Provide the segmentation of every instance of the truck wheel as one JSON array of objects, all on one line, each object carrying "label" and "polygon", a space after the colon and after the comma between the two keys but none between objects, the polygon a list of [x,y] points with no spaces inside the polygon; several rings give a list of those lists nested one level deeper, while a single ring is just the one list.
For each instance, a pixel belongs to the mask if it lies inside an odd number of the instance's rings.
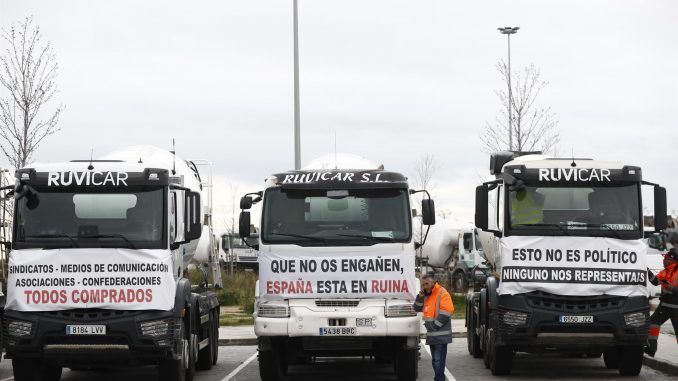
[{"label": "truck wheel", "polygon": [[467,345],[469,354],[476,358],[482,357],[482,353],[480,345],[480,337],[476,333],[475,328],[476,324],[475,320],[476,320],[475,314],[471,306],[470,308],[467,308],[467,317],[468,315],[467,324]]},{"label": "truck wheel", "polygon": [[624,376],[637,376],[640,372],[642,367],[643,361],[643,355],[644,351],[642,346],[624,346],[619,348],[619,365],[618,369],[620,374]]},{"label": "truck wheel", "polygon": [[507,375],[511,373],[513,354],[512,348],[508,346],[498,346],[496,343],[496,339],[493,328],[488,333],[489,342],[487,347],[489,352],[490,369],[493,375]]},{"label": "truck wheel", "polygon": [[212,365],[216,365],[218,358],[219,335],[219,330],[220,324],[219,319],[220,311],[220,307],[218,306],[214,310],[213,315],[214,319],[213,320],[213,336],[215,345],[213,347],[213,360]]},{"label": "truck wheel", "polygon": [[[161,361],[158,367],[159,375],[159,380],[164,381],[189,381],[189,369],[194,362],[192,362],[191,354],[190,341],[186,336],[186,325],[184,319],[180,319],[180,335],[183,339],[181,344],[183,345],[181,358],[175,360],[170,358]],[[191,371],[191,380],[193,376]]]},{"label": "truck wheel", "polygon": [[490,353],[490,346],[489,339],[490,339],[488,330],[486,329],[484,325],[481,325],[481,331],[482,337],[481,335],[482,344],[483,342],[481,353],[482,351],[482,356],[484,364],[487,369],[490,369],[490,357],[489,359]]},{"label": "truck wheel", "polygon": [[33,381],[35,377],[35,363],[26,359],[14,358],[16,359],[12,359],[12,363],[14,379],[16,381]]},{"label": "truck wheel", "polygon": [[395,362],[397,363],[396,370],[396,377],[398,381],[415,381],[418,376],[418,350],[412,349],[401,348],[398,352],[396,356]]},{"label": "truck wheel", "polygon": [[605,351],[604,350],[603,357],[604,363],[606,368],[609,369],[617,369],[618,367],[618,352],[616,348],[612,348]]},{"label": "truck wheel", "polygon": [[261,381],[280,381],[282,371],[281,362],[277,353],[273,350],[266,350],[264,351],[260,351],[258,356],[259,364],[259,370]]},{"label": "truck wheel", "polygon": [[43,363],[38,366],[38,375],[37,380],[44,381],[58,381],[61,379],[62,371],[62,367]]},{"label": "truck wheel", "polygon": [[199,350],[196,368],[200,370],[208,370],[212,368],[213,362],[214,353],[213,349],[216,344],[214,337],[214,315],[211,310],[208,314],[209,318],[208,324],[208,332],[207,336],[208,340],[208,345],[203,348]]}]

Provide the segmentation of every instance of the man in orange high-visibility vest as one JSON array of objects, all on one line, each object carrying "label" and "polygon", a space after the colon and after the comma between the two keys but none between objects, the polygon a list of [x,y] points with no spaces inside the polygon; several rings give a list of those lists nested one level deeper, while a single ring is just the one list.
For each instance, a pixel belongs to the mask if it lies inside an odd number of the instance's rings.
[{"label": "man in orange high-visibility vest", "polygon": [[649,319],[648,343],[645,352],[653,358],[657,350],[660,328],[663,323],[670,319],[674,329],[678,333],[678,251],[673,247],[667,254],[664,254],[664,269],[655,276],[649,270],[649,280],[652,284],[657,285],[661,284],[662,290],[659,305]]},{"label": "man in orange high-visibility vest", "polygon": [[422,277],[421,290],[415,300],[414,305],[415,312],[423,312],[424,324],[427,330],[427,335],[426,344],[429,345],[432,358],[432,364],[435,374],[434,381],[445,381],[445,364],[447,353],[447,345],[452,342],[451,318],[454,308],[451,296],[446,289],[436,282],[433,273],[427,273]]}]

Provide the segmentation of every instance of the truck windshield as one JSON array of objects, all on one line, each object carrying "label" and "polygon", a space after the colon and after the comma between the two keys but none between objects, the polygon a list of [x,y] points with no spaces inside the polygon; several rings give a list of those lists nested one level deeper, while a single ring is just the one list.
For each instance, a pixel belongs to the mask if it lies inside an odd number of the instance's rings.
[{"label": "truck windshield", "polygon": [[406,189],[358,189],[333,191],[323,190],[284,190],[280,188],[272,188],[266,192],[263,211],[263,227],[262,242],[267,243],[285,243],[305,246],[322,245],[331,246],[354,245],[370,245],[387,242],[408,242],[411,238],[411,222],[408,193]]},{"label": "truck windshield", "polygon": [[164,192],[162,188],[146,188],[135,189],[129,188],[122,192],[111,193],[59,192],[37,189],[37,206],[29,202],[27,197],[18,200],[16,209],[18,218],[15,219],[15,244],[17,248],[115,247],[136,249],[163,248],[164,226]]},{"label": "truck windshield", "polygon": [[592,231],[599,231],[602,235],[614,237],[618,236],[620,232],[637,232],[643,224],[640,215],[640,203],[638,184],[598,187],[566,187],[526,186],[516,190],[511,190],[508,195],[509,201],[508,209],[510,228],[516,230],[530,230],[554,228],[562,233],[581,230]]}]

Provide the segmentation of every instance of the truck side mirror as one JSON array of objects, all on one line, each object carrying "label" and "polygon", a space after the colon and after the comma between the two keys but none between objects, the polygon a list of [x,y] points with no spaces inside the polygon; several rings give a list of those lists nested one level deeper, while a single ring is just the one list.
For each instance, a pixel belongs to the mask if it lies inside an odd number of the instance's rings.
[{"label": "truck side mirror", "polygon": [[185,241],[191,241],[200,238],[202,233],[202,209],[200,193],[196,192],[186,192],[185,197],[185,213],[184,217],[185,221],[184,228],[185,228],[184,237]]},{"label": "truck side mirror", "polygon": [[659,232],[667,228],[667,211],[666,188],[659,186],[654,186],[654,221],[655,231]]},{"label": "truck side mirror", "polygon": [[425,225],[435,225],[435,209],[434,200],[428,198],[422,200],[422,223]]},{"label": "truck side mirror", "polygon": [[247,210],[251,208],[253,204],[253,200],[251,196],[243,196],[240,201],[240,209]]},{"label": "truck side mirror", "polygon": [[475,223],[476,227],[482,230],[488,230],[488,189],[486,185],[481,185],[476,187],[475,204]]},{"label": "truck side mirror", "polygon": [[245,238],[250,236],[250,225],[251,227],[250,218],[250,212],[242,211],[240,212],[239,223],[239,235],[241,238]]}]

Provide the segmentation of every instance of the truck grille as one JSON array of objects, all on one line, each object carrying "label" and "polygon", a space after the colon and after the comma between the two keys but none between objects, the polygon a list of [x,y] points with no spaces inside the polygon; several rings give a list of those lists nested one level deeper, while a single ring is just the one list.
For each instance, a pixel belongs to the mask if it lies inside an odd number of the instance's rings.
[{"label": "truck grille", "polygon": [[357,307],[361,301],[357,300],[345,300],[341,299],[343,300],[316,300],[315,303],[317,307]]},{"label": "truck grille", "polygon": [[125,310],[117,310],[95,309],[72,309],[74,310],[53,311],[45,313],[48,315],[71,320],[86,319],[101,319],[139,314],[143,311]]},{"label": "truck grille", "polygon": [[623,297],[603,295],[604,296],[562,296],[541,292],[533,292],[526,295],[527,302],[531,307],[567,313],[578,313],[593,312],[619,308],[623,302]]}]

